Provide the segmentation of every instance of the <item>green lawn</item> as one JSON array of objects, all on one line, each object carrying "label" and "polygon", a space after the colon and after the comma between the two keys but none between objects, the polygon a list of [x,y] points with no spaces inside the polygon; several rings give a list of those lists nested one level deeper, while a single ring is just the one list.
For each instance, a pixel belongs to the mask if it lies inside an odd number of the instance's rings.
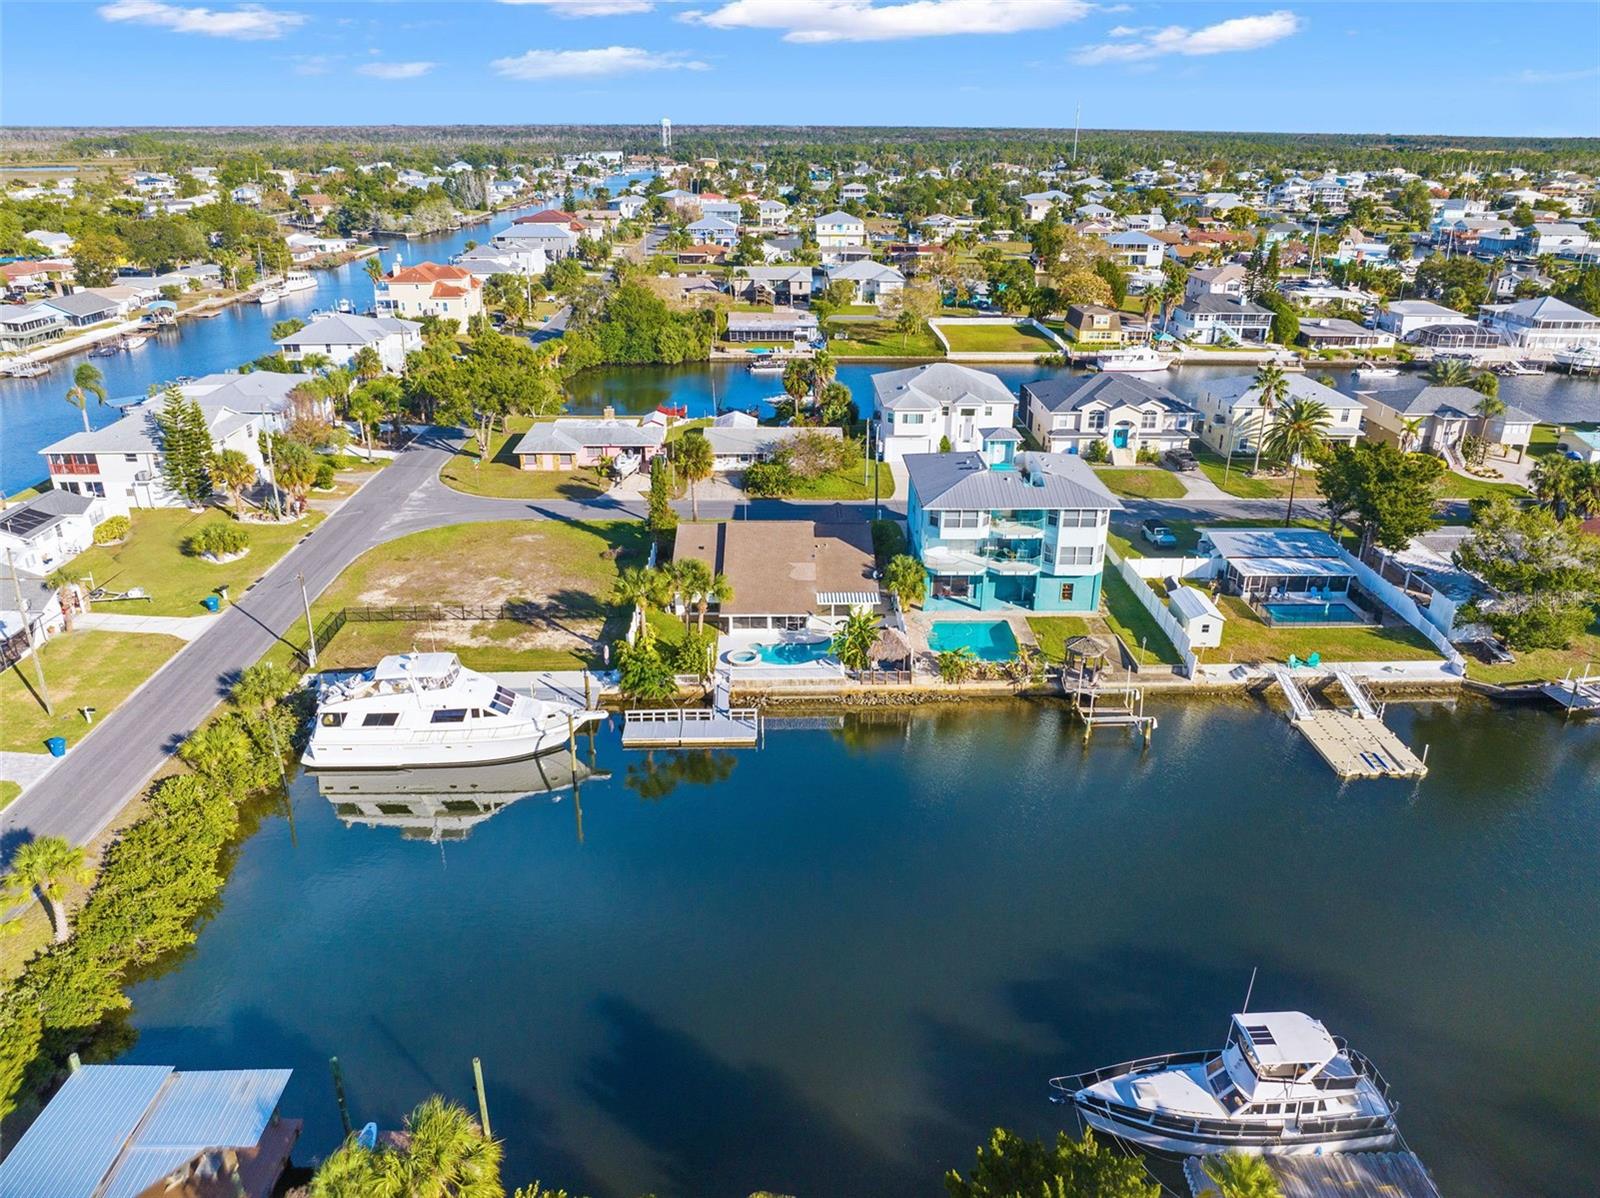
[{"label": "green lawn", "polygon": [[1065,659],[1065,643],[1075,637],[1089,634],[1091,630],[1088,621],[1084,617],[1062,616],[1027,617],[1027,622],[1037,641],[1040,652],[1046,659],[1054,663],[1062,663]]},{"label": "green lawn", "polygon": [[925,330],[908,336],[899,332],[889,322],[845,322],[831,321],[827,327],[828,347],[836,357],[935,358],[944,356],[944,351],[931,332]]},{"label": "green lawn", "polygon": [[1433,660],[1439,657],[1437,649],[1410,626],[1388,627],[1357,626],[1347,627],[1273,627],[1266,624],[1237,596],[1221,596],[1217,602],[1226,619],[1220,648],[1207,651],[1203,656],[1211,660],[1284,662],[1292,654],[1304,659],[1315,651],[1325,661],[1376,661]]},{"label": "green lawn", "polygon": [[480,465],[477,453],[469,447],[454,455],[440,471],[440,479],[454,490],[496,498],[531,499],[592,499],[604,494],[607,484],[594,470],[562,471],[527,471],[520,469],[510,450],[533,423],[532,418],[519,417],[509,419],[507,431],[491,435],[489,459]]},{"label": "green lawn", "polygon": [[[788,498],[820,500],[871,500],[874,494],[871,474],[864,474],[863,467],[856,466],[840,470],[832,471],[816,478],[798,483]],[[872,472],[876,474],[879,498],[886,500],[894,495],[894,477],[887,463],[872,462]]]},{"label": "green lawn", "polygon": [[[1221,455],[1198,444],[1195,451],[1201,471],[1216,485],[1229,494],[1241,498],[1282,498],[1287,496],[1290,488],[1289,474],[1252,477],[1250,472],[1254,462],[1254,455],[1236,454],[1230,470]],[[1311,498],[1317,495],[1313,473],[1302,469],[1296,491],[1296,498]]]},{"label": "green lawn", "polygon": [[295,523],[279,525],[246,523],[250,538],[250,551],[240,559],[218,565],[182,552],[182,543],[208,524],[230,521],[230,517],[215,508],[198,515],[183,509],[135,509],[130,534],[121,545],[92,547],[69,563],[68,570],[75,578],[92,578],[94,584],[117,592],[140,586],[150,593],[151,601],[105,602],[100,611],[139,615],[188,616],[204,614],[200,602],[219,585],[227,585],[235,601],[324,518],[321,512],[311,511]]},{"label": "green lawn", "polygon": [[0,780],[0,810],[2,810],[19,796],[22,788],[18,783],[8,780]]},{"label": "green lawn", "polygon": [[1468,655],[1468,676],[1474,679],[1502,685],[1562,679],[1570,671],[1575,675],[1600,669],[1600,610],[1596,610],[1596,618],[1587,631],[1566,649],[1542,649],[1517,653],[1515,662],[1499,665],[1487,665]]},{"label": "green lawn", "polygon": [[1107,625],[1116,633],[1141,664],[1156,664],[1179,665],[1181,659],[1176,649],[1115,568],[1110,566],[1103,573],[1102,605]]},{"label": "green lawn", "polygon": [[1472,499],[1502,495],[1512,498],[1526,498],[1531,494],[1524,487],[1512,482],[1470,477],[1447,469],[1442,478],[1438,492],[1439,498],[1452,499]]},{"label": "green lawn", "polygon": [[35,664],[30,657],[0,674],[0,750],[42,753],[46,737],[60,735],[73,745],[91,730],[78,709],[85,706],[96,708],[96,722],[110,714],[112,710],[184,645],[175,637],[84,630],[60,635],[48,642],[41,650],[46,685],[56,714],[47,715],[38,697]]},{"label": "green lawn", "polygon": [[[482,670],[574,669],[598,663],[598,644],[621,637],[628,614],[610,603],[610,592],[620,566],[645,564],[649,538],[640,521],[556,522],[507,521],[453,526],[412,534],[369,550],[349,566],[312,606],[316,621],[341,607],[450,603],[498,604],[512,601],[553,604],[558,613],[550,622],[470,621],[348,623],[319,653],[320,667],[368,666],[385,654],[420,649],[454,650],[469,667]],[[298,641],[304,631],[297,627],[290,635]],[[286,645],[276,652],[287,661]]]},{"label": "green lawn", "polygon": [[1059,347],[1031,326],[996,323],[979,325],[940,324],[940,329],[949,344],[951,352],[974,353],[1034,353],[1045,354],[1059,352]]},{"label": "green lawn", "polygon": [[1155,468],[1129,468],[1125,469],[1103,469],[1095,471],[1096,475],[1115,495],[1128,498],[1155,499],[1181,498],[1187,492],[1181,481],[1170,472]]}]

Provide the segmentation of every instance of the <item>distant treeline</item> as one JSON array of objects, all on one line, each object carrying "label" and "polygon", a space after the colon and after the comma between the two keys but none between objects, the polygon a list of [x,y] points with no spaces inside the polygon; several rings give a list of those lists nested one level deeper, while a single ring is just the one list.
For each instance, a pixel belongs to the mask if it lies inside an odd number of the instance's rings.
[{"label": "distant treeline", "polygon": [[[165,163],[192,157],[196,163],[225,153],[256,152],[282,167],[309,167],[347,158],[452,157],[483,164],[535,160],[569,152],[604,149],[650,154],[660,146],[657,125],[282,126],[161,128],[12,128],[0,132],[0,155],[13,162],[92,158],[106,154]],[[1079,133],[1077,162],[1112,177],[1166,159],[1188,164],[1221,162],[1236,168],[1337,166],[1348,170],[1401,166],[1427,174],[1454,174],[1470,165],[1481,172],[1515,164],[1530,169],[1600,170],[1600,138],[1494,138],[1441,135],[1329,134],[1094,130]],[[1073,132],[1070,128],[1002,129],[835,126],[773,126],[689,125],[674,129],[674,150],[677,157],[807,158],[823,164],[859,161],[927,166],[1003,161],[1039,168],[1072,156]]]}]

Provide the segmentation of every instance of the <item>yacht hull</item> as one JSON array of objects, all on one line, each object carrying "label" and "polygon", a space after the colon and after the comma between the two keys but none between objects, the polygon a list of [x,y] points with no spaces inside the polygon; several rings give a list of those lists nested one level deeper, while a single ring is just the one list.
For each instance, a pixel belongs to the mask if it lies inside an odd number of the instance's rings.
[{"label": "yacht hull", "polygon": [[1384,1150],[1394,1145],[1398,1136],[1393,1128],[1342,1133],[1285,1134],[1273,1135],[1265,1133],[1259,1137],[1213,1138],[1198,1134],[1161,1130],[1115,1118],[1075,1102],[1083,1121],[1098,1133],[1111,1136],[1149,1151],[1182,1156],[1214,1155],[1229,1152],[1251,1155],[1314,1155],[1332,1151]]},{"label": "yacht hull", "polygon": [[[491,737],[462,733],[420,731],[411,736],[377,744],[350,744],[325,733],[321,727],[316,728],[302,757],[302,764],[315,770],[384,769],[462,765],[488,765],[526,759],[564,747],[568,739],[568,721],[561,720]],[[573,711],[570,727],[574,730],[603,717],[602,711]]]}]

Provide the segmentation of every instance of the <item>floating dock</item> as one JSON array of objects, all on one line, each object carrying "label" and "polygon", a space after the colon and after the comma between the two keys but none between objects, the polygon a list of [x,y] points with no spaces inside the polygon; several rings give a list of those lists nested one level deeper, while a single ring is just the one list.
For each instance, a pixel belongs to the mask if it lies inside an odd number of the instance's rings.
[{"label": "floating dock", "polygon": [[630,710],[625,713],[622,743],[624,748],[753,747],[759,744],[761,735],[761,714],[758,708],[686,708],[682,709],[650,709]]},{"label": "floating dock", "polygon": [[1600,714],[1600,675],[1585,674],[1581,677],[1574,677],[1569,673],[1567,678],[1559,682],[1546,683],[1541,689],[1544,694],[1563,706],[1569,714]]},{"label": "floating dock", "polygon": [[1291,708],[1291,722],[1341,778],[1375,778],[1382,777],[1421,778],[1428,771],[1425,763],[1379,718],[1379,712],[1357,679],[1343,671],[1335,671],[1335,676],[1355,704],[1356,714],[1316,706],[1286,667],[1273,667],[1273,678],[1286,695]]}]

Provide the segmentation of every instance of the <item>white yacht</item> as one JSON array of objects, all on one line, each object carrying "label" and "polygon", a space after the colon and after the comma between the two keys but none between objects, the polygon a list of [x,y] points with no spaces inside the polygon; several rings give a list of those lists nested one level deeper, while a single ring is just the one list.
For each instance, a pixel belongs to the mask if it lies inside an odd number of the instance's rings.
[{"label": "white yacht", "polygon": [[1574,345],[1555,351],[1553,357],[1555,364],[1573,373],[1600,371],[1600,347]]},{"label": "white yacht", "polygon": [[587,709],[580,703],[539,699],[515,693],[488,676],[465,668],[453,653],[415,653],[386,656],[374,668],[321,686],[313,731],[302,761],[313,769],[377,768],[499,762],[526,758],[566,744],[569,731],[601,719],[604,713]]},{"label": "white yacht", "polygon": [[1149,347],[1142,346],[1133,349],[1104,351],[1097,356],[1096,368],[1104,372],[1155,372],[1168,370],[1170,360]]},{"label": "white yacht", "polygon": [[317,287],[316,281],[308,272],[301,270],[289,270],[279,286],[285,294],[290,294],[313,290]]},{"label": "white yacht", "polygon": [[1053,1101],[1072,1104],[1091,1128],[1150,1150],[1186,1155],[1236,1152],[1251,1154],[1298,1154],[1385,1148],[1397,1141],[1396,1104],[1389,1100],[1387,1083],[1370,1061],[1327,1032],[1320,1022],[1298,1011],[1235,1014],[1223,1049],[1203,1050],[1149,1057],[1051,1081]]},{"label": "white yacht", "polygon": [[269,285],[255,294],[252,301],[258,304],[266,305],[278,302],[285,298],[286,293],[277,286]]},{"label": "white yacht", "polygon": [[1355,372],[1359,377],[1398,377],[1401,372],[1397,367],[1377,366],[1363,366],[1357,368]]}]

